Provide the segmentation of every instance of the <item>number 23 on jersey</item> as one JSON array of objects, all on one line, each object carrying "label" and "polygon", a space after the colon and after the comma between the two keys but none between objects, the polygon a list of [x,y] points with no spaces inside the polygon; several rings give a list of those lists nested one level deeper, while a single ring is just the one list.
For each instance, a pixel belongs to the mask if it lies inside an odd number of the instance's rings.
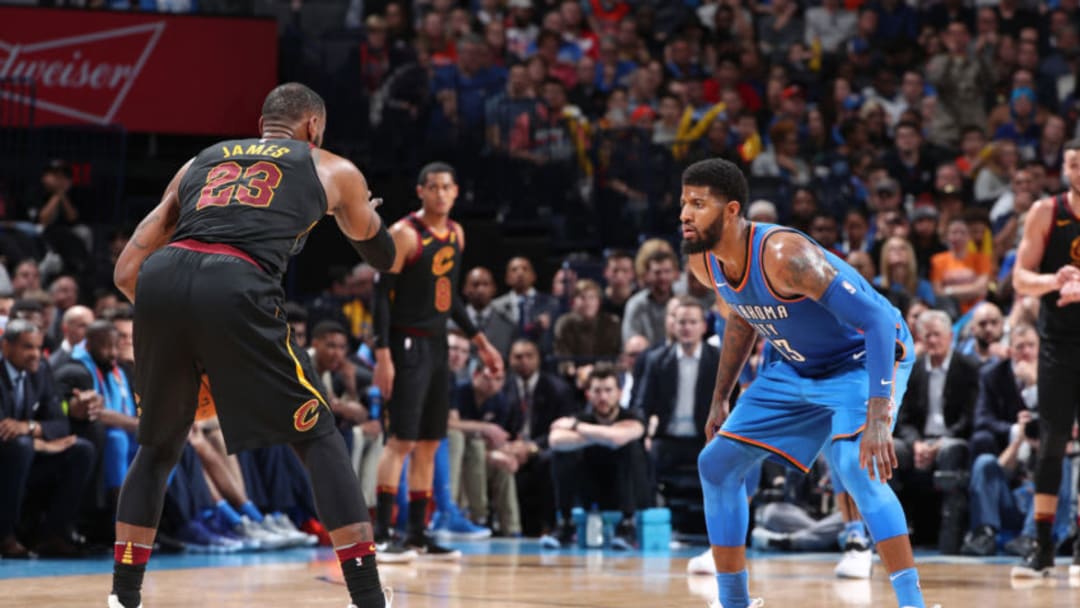
[{"label": "number 23 on jersey", "polygon": [[245,168],[235,161],[227,161],[219,164],[210,169],[196,206],[197,211],[212,206],[225,206],[233,202],[254,207],[265,207],[269,206],[282,179],[282,171],[275,163],[268,161],[258,161]]}]

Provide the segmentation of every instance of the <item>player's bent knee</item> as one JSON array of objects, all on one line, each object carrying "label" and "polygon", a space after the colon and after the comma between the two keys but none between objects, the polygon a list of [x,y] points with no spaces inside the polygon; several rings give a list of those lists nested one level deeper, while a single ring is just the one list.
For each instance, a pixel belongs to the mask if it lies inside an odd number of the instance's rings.
[{"label": "player's bent knee", "polygon": [[412,440],[404,440],[396,438],[390,438],[385,445],[385,449],[402,456],[410,454],[417,447],[417,442]]},{"label": "player's bent knee", "polygon": [[888,484],[875,479],[871,479],[868,472],[860,466],[858,456],[858,441],[847,440],[834,443],[832,447],[832,458],[833,474],[841,479],[846,491],[854,500],[876,543],[897,536],[907,534],[907,522],[900,502]]},{"label": "player's bent knee", "polygon": [[699,454],[698,461],[698,470],[702,483],[708,483],[713,485],[740,484],[748,466],[752,464],[752,460],[736,441],[720,436],[709,442]]}]

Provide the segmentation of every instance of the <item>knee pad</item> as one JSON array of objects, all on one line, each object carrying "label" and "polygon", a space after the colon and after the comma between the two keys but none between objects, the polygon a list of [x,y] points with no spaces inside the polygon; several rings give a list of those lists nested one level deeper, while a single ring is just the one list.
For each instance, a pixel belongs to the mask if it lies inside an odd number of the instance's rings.
[{"label": "knee pad", "polygon": [[853,498],[875,542],[879,542],[903,534],[907,534],[907,524],[905,515],[899,501],[889,485],[876,480],[871,480],[867,471],[859,466],[859,446],[857,440],[842,440],[833,443],[830,447],[831,456],[830,463],[834,477],[838,477],[849,495]]},{"label": "knee pad", "polygon": [[1071,437],[1069,431],[1063,431],[1055,429],[1048,429],[1046,424],[1042,424],[1040,435],[1040,442],[1034,478],[1036,493],[1057,495],[1062,477],[1062,464],[1067,444]]},{"label": "knee pad", "polygon": [[716,437],[699,454],[698,465],[703,494],[707,527],[710,544],[718,546],[744,546],[749,522],[749,510],[745,484],[748,474],[767,456],[764,451],[724,437]]}]

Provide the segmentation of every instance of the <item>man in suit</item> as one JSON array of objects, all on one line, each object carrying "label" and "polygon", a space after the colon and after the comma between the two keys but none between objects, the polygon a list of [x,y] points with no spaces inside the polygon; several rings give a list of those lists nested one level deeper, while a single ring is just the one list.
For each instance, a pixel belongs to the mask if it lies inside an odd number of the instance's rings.
[{"label": "man in suit", "polygon": [[516,336],[528,338],[540,344],[546,353],[551,350],[553,324],[560,311],[559,303],[555,296],[537,291],[534,286],[536,282],[536,274],[532,264],[526,257],[514,257],[507,263],[505,282],[511,290],[491,302],[494,309],[510,319],[517,329]]},{"label": "man in suit", "polygon": [[84,306],[78,305],[73,305],[63,312],[60,324],[60,331],[62,339],[57,349],[50,355],[49,360],[50,367],[54,370],[58,370],[63,364],[71,360],[71,354],[74,347],[82,342],[86,335],[87,329],[94,320],[94,314],[92,310]]},{"label": "man in suit", "polygon": [[675,342],[657,353],[654,360],[647,366],[646,375],[634,406],[642,412],[648,422],[648,436],[651,440],[650,450],[658,479],[683,467],[696,465],[698,454],[705,442],[704,431],[710,408],[719,361],[719,350],[703,341],[706,330],[704,307],[695,298],[680,295],[675,312]]},{"label": "man in suit", "polygon": [[506,361],[509,355],[510,347],[516,333],[515,322],[501,310],[492,304],[496,287],[491,271],[484,266],[477,266],[467,274],[463,288],[463,294],[467,304],[466,309],[468,315],[476,327],[487,336],[489,340]]},{"label": "man in suit", "polygon": [[522,531],[527,536],[536,536],[553,527],[554,501],[552,482],[551,456],[548,443],[548,435],[552,422],[559,418],[576,414],[581,408],[575,399],[570,386],[559,377],[540,369],[540,350],[536,344],[526,339],[519,339],[512,344],[509,358],[511,373],[507,379],[505,389],[510,406],[500,424],[512,437],[506,449],[516,457],[519,463],[516,479],[519,503],[530,507],[522,510]]},{"label": "man in suit", "polygon": [[[951,321],[946,313],[938,310],[929,310],[919,315],[917,329],[926,348],[926,353],[917,358],[900,411],[895,432],[895,447],[899,466],[894,477],[900,485],[902,495],[908,496],[927,494],[930,500],[908,502],[904,504],[935,504],[940,497],[933,489],[940,488],[948,495],[942,504],[942,517],[939,546],[948,554],[959,550],[966,505],[951,504],[949,498],[963,500],[966,496],[966,482],[959,474],[968,470],[970,463],[968,443],[972,433],[975,400],[978,393],[978,361],[953,350]],[[929,520],[923,530],[937,529],[935,523]]]},{"label": "man in suit", "polygon": [[1039,342],[1038,334],[1032,324],[1020,323],[1009,332],[1009,357],[984,366],[980,373],[978,396],[975,409],[974,430],[971,441],[972,460],[984,453],[999,455],[1011,442],[1010,432],[1014,424],[1026,425],[1033,418],[1029,403],[1035,403],[1037,390],[1035,384]]},{"label": "man in suit", "polygon": [[85,484],[90,475],[94,459],[94,449],[90,443],[69,433],[69,422],[62,410],[49,366],[41,362],[43,334],[40,328],[25,320],[12,320],[6,327],[0,345],[3,357],[0,363],[0,556],[7,558],[25,558],[31,554],[15,537],[23,501],[27,494],[40,492],[49,499],[44,508],[45,517],[42,529],[36,531],[36,553],[45,556],[75,556],[80,552],[69,540]]}]

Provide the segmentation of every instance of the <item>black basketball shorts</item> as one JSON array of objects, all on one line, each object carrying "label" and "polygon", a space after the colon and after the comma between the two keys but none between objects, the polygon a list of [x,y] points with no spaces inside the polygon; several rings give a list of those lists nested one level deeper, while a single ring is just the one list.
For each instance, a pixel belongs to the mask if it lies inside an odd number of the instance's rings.
[{"label": "black basketball shorts", "polygon": [[389,437],[411,441],[418,440],[439,441],[446,437],[449,408],[450,376],[446,335],[418,336],[392,331],[390,337],[390,350],[395,372],[392,395],[387,404],[387,431]]}]

